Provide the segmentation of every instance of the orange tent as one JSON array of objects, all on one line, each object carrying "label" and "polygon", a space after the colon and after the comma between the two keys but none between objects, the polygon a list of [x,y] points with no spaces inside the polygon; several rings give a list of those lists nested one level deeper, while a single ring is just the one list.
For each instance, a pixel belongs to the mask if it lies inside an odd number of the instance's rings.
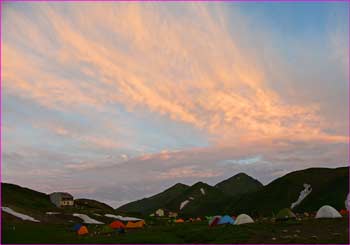
[{"label": "orange tent", "polygon": [[141,221],[135,222],[131,222],[129,221],[126,226],[126,228],[143,228],[143,227],[145,223],[142,219]]},{"label": "orange tent", "polygon": [[115,221],[113,222],[109,225],[112,229],[125,228],[125,225],[120,221]]},{"label": "orange tent", "polygon": [[175,223],[184,223],[184,220],[180,218],[180,219],[175,220]]},{"label": "orange tent", "polygon": [[81,226],[77,232],[78,235],[83,235],[88,234],[88,230],[86,226]]}]

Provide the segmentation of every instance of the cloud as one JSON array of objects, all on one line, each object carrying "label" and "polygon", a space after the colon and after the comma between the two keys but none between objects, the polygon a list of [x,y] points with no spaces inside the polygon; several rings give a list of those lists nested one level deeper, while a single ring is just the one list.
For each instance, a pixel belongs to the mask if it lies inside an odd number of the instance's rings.
[{"label": "cloud", "polygon": [[[32,41],[34,51],[44,55],[44,59],[36,58],[37,62],[33,62],[33,56],[27,52],[22,52],[7,40],[19,34],[6,28],[4,47],[4,81],[5,90],[18,95],[28,97],[47,107],[64,110],[82,107],[104,108],[109,105],[122,104],[130,110],[141,108],[166,116],[172,120],[184,122],[207,132],[215,143],[223,143],[249,141],[255,138],[286,138],[290,137],[313,138],[332,141],[347,141],[342,135],[328,135],[322,126],[323,120],[317,104],[292,105],[286,103],[269,85],[270,68],[262,64],[260,54],[255,54],[242,43],[249,39],[245,30],[250,20],[233,10],[230,14],[232,18],[240,20],[233,34],[228,25],[229,17],[219,5],[212,6],[214,10],[203,4],[199,5],[175,6],[175,10],[165,8],[161,5],[122,4],[109,7],[105,5],[70,7],[71,16],[67,17],[61,8],[54,5],[40,4],[37,14],[48,23],[52,37],[44,35],[44,28],[36,26],[33,21],[26,21],[25,17],[10,10],[7,17],[16,23],[20,31],[25,30],[20,39]],[[77,74],[73,79],[67,79],[65,72],[68,66],[72,66]],[[253,29],[255,38],[267,44],[262,31]],[[54,38],[59,48],[52,50],[49,38]],[[179,18],[177,11],[186,10],[185,15]],[[100,27],[108,32],[98,31]],[[50,67],[53,61],[56,67]],[[182,31],[185,25],[187,32]],[[84,14],[89,12],[89,18]],[[107,141],[100,144],[107,145]]]},{"label": "cloud", "polygon": [[158,176],[157,174],[157,178],[164,179],[171,179],[190,178],[209,178],[219,176],[222,174],[213,170],[207,169],[201,169],[197,166],[183,166],[185,167],[173,168],[172,168],[164,172],[161,172]]}]

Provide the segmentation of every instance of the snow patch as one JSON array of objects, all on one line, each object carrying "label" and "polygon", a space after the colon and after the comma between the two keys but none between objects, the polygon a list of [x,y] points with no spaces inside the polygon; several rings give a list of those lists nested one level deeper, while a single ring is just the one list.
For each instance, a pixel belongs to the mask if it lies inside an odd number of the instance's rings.
[{"label": "snow patch", "polygon": [[180,205],[180,210],[181,210],[191,201],[188,200],[183,201]]},{"label": "snow patch", "polygon": [[40,222],[40,221],[35,219],[32,217],[15,211],[10,208],[6,207],[2,207],[2,211],[3,211],[14,216],[23,220],[26,220],[34,222]]},{"label": "snow patch", "polygon": [[307,184],[302,185],[304,186],[304,190],[301,191],[297,201],[291,204],[291,209],[292,209],[301,203],[312,191],[311,185]]},{"label": "snow patch", "polygon": [[47,215],[53,215],[60,214],[60,212],[46,212]]},{"label": "snow patch", "polygon": [[87,215],[84,214],[74,213],[73,216],[77,217],[83,220],[83,223],[90,224],[104,224],[101,222],[91,218]]},{"label": "snow patch", "polygon": [[131,217],[125,217],[118,215],[109,214],[105,214],[106,217],[113,218],[123,221],[141,221],[142,219]]},{"label": "snow patch", "polygon": [[194,200],[194,197],[189,197],[190,200]]},{"label": "snow patch", "polygon": [[200,188],[200,190],[203,196],[204,194],[205,196],[205,190],[202,188]]},{"label": "snow patch", "polygon": [[95,216],[103,216],[97,213],[94,213]]}]

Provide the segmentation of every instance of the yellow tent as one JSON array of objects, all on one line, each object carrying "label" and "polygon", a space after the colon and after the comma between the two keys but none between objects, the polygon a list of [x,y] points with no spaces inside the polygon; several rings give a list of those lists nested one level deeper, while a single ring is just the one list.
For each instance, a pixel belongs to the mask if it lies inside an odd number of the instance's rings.
[{"label": "yellow tent", "polygon": [[184,220],[180,218],[180,219],[175,220],[175,223],[183,223],[184,221]]},{"label": "yellow tent", "polygon": [[126,228],[143,228],[143,227],[145,223],[142,219],[141,221],[134,222],[130,222],[130,221],[127,223]]},{"label": "yellow tent", "polygon": [[77,232],[78,235],[83,235],[88,234],[88,230],[86,226],[81,226]]}]

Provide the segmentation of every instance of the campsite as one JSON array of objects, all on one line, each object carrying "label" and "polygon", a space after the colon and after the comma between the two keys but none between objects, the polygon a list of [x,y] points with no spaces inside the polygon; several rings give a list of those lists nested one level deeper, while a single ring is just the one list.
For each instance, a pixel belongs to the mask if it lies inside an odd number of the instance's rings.
[{"label": "campsite", "polygon": [[71,230],[71,225],[55,224],[48,225],[37,223],[33,224],[28,222],[24,223],[9,224],[5,224],[3,228],[3,243],[110,243],[342,243],[347,244],[349,233],[348,227],[349,223],[347,218],[341,218],[339,219],[326,219],[322,220],[310,219],[297,222],[275,223],[265,222],[241,225],[240,226],[230,225],[220,225],[213,227],[208,227],[207,221],[197,222],[189,222],[146,226],[142,229],[129,229],[123,234],[119,234],[114,232],[97,235],[93,233],[100,229],[98,225],[87,225],[90,234],[82,235],[78,235]]}]

